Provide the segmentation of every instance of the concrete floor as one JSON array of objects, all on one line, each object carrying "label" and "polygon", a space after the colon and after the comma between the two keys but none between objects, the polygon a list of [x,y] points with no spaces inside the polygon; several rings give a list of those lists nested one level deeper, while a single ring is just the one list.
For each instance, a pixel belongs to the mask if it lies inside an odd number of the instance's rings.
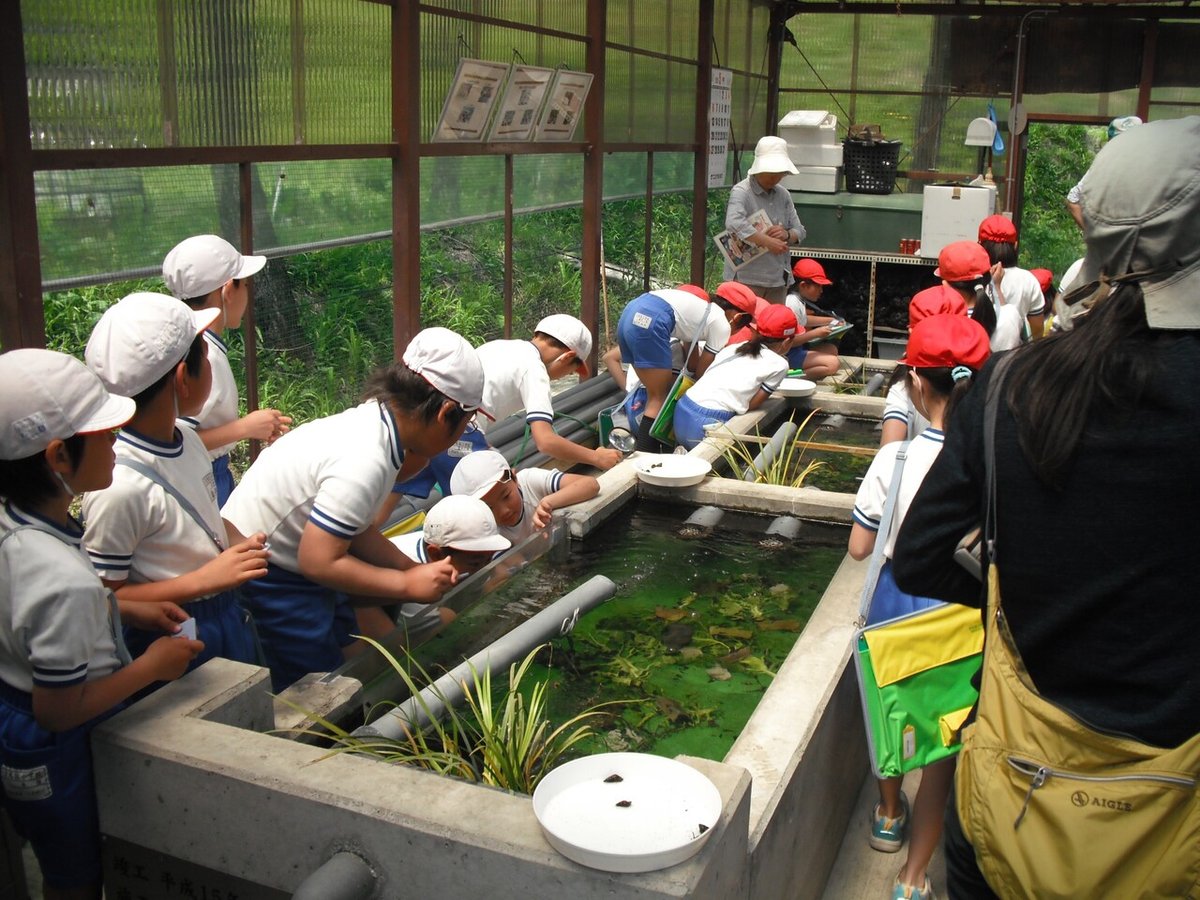
[{"label": "concrete floor", "polygon": [[[906,847],[896,854],[874,851],[867,842],[869,816],[878,800],[878,791],[874,778],[868,776],[859,795],[851,821],[823,895],[824,900],[889,900],[894,879],[906,856]],[[946,899],[944,859],[939,845],[927,872],[937,898]],[[915,795],[920,782],[920,772],[915,772],[905,777],[903,789],[911,802]]]}]

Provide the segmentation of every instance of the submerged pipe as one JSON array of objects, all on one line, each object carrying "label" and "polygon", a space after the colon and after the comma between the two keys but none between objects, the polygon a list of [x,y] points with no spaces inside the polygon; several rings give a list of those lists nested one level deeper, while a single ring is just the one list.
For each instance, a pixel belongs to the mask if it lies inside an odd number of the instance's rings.
[{"label": "submerged pipe", "polygon": [[360,727],[352,733],[359,737],[386,737],[394,740],[401,739],[407,730],[424,727],[443,713],[446,707],[456,705],[464,696],[463,683],[471,679],[471,670],[481,673],[486,670],[495,675],[526,654],[534,647],[554,637],[569,634],[581,616],[615,595],[617,586],[611,579],[597,574],[444,675],[416,695],[409,698],[375,722]]},{"label": "submerged pipe", "polygon": [[788,420],[779,428],[755,458],[752,464],[745,469],[742,476],[744,481],[751,482],[756,481],[760,472],[768,467],[786,444],[794,438],[799,431],[799,427],[793,420]]},{"label": "submerged pipe", "polygon": [[367,900],[374,892],[376,884],[376,875],[367,862],[361,857],[351,851],[339,851],[302,881],[293,894],[293,900]]},{"label": "submerged pipe", "polygon": [[685,521],[684,525],[699,529],[711,530],[716,527],[725,514],[725,510],[715,506],[708,505],[697,508]]},{"label": "submerged pipe", "polygon": [[885,373],[875,373],[866,383],[864,390],[864,396],[873,396],[880,388],[884,383],[886,379]]},{"label": "submerged pipe", "polygon": [[765,534],[791,540],[797,537],[801,529],[801,520],[795,517],[785,515],[777,517],[773,520],[766,530]]}]

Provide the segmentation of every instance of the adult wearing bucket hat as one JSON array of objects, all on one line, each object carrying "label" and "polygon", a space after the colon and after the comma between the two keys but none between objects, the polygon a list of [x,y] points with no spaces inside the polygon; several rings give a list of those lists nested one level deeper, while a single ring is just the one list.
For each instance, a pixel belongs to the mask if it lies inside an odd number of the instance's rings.
[{"label": "adult wearing bucket hat", "polygon": [[[1066,198],[1066,204],[1073,219],[1080,228],[1084,228],[1084,205],[1082,199],[1082,191],[1087,175],[1086,173],[1069,191]],[[1115,117],[1110,123],[1107,129],[1107,136],[1110,141],[1118,136],[1143,123],[1140,117],[1133,115]]]},{"label": "adult wearing bucket hat", "polygon": [[[776,303],[783,303],[790,278],[790,246],[802,242],[806,234],[788,190],[780,184],[784,176],[798,173],[788,154],[787,140],[774,136],[764,136],[758,142],[748,177],[732,187],[727,207],[724,227],[742,241],[764,248],[765,252],[736,271],[727,260],[723,272],[723,280],[740,282],[750,287],[757,295]],[[752,219],[764,217],[771,224],[762,231]]]},{"label": "adult wearing bucket hat", "polygon": [[[1191,590],[1197,541],[1195,447],[1200,444],[1200,189],[1200,116],[1142,124],[1117,137],[1099,152],[1084,185],[1086,257],[1070,309],[1081,313],[1071,331],[1015,350],[1001,387],[995,425],[996,569],[1007,629],[1035,691],[1065,714],[1052,734],[1074,747],[1097,746],[1119,733],[1122,746],[1162,771],[1200,771],[1200,688],[1193,647],[1180,637],[1200,632],[1200,609]],[[1006,756],[997,752],[994,789],[979,799],[974,793],[972,736],[969,732],[959,762],[959,797],[948,806],[945,848],[950,895],[977,897],[1010,891],[1015,883],[1029,896],[1065,891],[1079,897],[1112,892],[1092,879],[1141,874],[1143,881],[1118,892],[1123,895],[1184,896],[1194,881],[1196,856],[1186,852],[1145,855],[1157,832],[1132,839],[1110,829],[1112,810],[1080,807],[1071,824],[1088,846],[1075,845],[1070,834],[1048,846],[1039,842],[1027,857],[990,837],[1007,833],[1029,787],[1001,786]],[[983,461],[985,382],[967,396],[897,540],[895,570],[901,588],[975,606],[981,601],[979,581],[948,562],[961,535],[981,521],[986,490]],[[990,726],[992,693],[986,661],[978,719],[972,730]],[[1036,792],[1021,829],[1045,825]],[[1106,851],[1101,866],[1089,836],[1102,834]],[[1068,722],[1087,723],[1087,734],[1069,730]],[[971,822],[957,820],[959,810],[972,810]],[[1050,768],[1063,760],[1038,758]]]},{"label": "adult wearing bucket hat", "polygon": [[365,402],[344,412],[304,424],[266,448],[242,478],[222,511],[236,528],[267,533],[272,556],[267,574],[245,585],[246,600],[255,618],[275,690],[280,690],[309,672],[327,672],[340,665],[354,643],[355,617],[349,594],[373,598],[380,607],[400,600],[429,603],[438,600],[454,581],[454,569],[447,560],[416,566],[373,526],[378,512],[399,478],[414,474],[459,439],[472,417],[483,410],[484,372],[478,354],[462,337],[444,328],[428,328],[416,335],[403,353],[402,361],[376,372],[365,385]]}]

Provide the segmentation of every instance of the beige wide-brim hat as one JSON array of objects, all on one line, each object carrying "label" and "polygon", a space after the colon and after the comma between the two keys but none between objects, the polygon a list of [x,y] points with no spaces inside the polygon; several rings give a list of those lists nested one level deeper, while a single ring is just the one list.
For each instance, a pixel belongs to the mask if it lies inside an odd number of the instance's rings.
[{"label": "beige wide-brim hat", "polygon": [[785,173],[795,175],[798,171],[789,156],[787,141],[782,138],[774,136],[764,136],[758,142],[755,149],[755,158],[747,174],[752,175],[763,173]]}]

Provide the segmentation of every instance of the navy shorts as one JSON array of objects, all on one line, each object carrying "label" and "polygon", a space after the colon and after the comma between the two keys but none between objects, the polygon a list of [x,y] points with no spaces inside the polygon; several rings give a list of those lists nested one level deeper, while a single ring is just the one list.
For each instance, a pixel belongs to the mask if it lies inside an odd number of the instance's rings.
[{"label": "navy shorts", "polygon": [[899,589],[894,577],[891,561],[887,559],[881,567],[866,624],[871,625],[888,621],[921,610],[943,605],[943,601],[909,594]]},{"label": "navy shorts", "polygon": [[218,508],[224,505],[232,492],[236,484],[229,466],[229,456],[226,454],[212,460],[212,469],[214,476]]},{"label": "navy shorts", "polygon": [[[226,591],[210,597],[182,604],[182,608],[196,620],[197,636],[205,645],[205,650],[189,663],[188,672],[210,659],[218,657],[260,666],[263,662],[250,613],[241,605],[239,591]],[[162,632],[145,631],[126,626],[124,630],[125,642],[131,656],[135,658],[143,654],[152,642],[163,636]]]},{"label": "navy shorts", "polygon": [[101,880],[100,834],[89,738],[92,727],[119,709],[65,732],[48,732],[35,722],[29,695],[0,682],[0,802],[7,811],[17,832],[29,841],[41,867],[44,883],[58,889],[83,887]]},{"label": "navy shorts", "polygon": [[478,450],[491,449],[483,432],[471,424],[452,448],[433,457],[425,468],[416,475],[394,485],[391,492],[424,498],[428,497],[436,484],[443,496],[451,495],[450,484],[451,477],[457,465],[466,454]]},{"label": "navy shorts", "polygon": [[246,605],[254,619],[266,664],[270,670],[273,689],[279,692],[310,672],[331,672],[344,662],[341,648],[351,642],[350,635],[356,628],[353,608],[344,593],[315,583],[298,574],[269,563],[267,576],[247,582],[242,588]]},{"label": "navy shorts", "polygon": [[787,353],[786,358],[789,366],[789,370],[801,369],[808,352],[806,348],[802,346],[792,347]]},{"label": "navy shorts", "polygon": [[691,450],[707,436],[704,427],[707,423],[726,422],[734,416],[734,412],[701,407],[685,395],[678,400],[675,407],[673,425],[676,442]]},{"label": "navy shorts", "polygon": [[647,292],[631,301],[622,313],[618,326],[618,342],[623,360],[637,369],[671,369],[673,364],[670,343],[676,323],[674,309],[663,299]]}]

